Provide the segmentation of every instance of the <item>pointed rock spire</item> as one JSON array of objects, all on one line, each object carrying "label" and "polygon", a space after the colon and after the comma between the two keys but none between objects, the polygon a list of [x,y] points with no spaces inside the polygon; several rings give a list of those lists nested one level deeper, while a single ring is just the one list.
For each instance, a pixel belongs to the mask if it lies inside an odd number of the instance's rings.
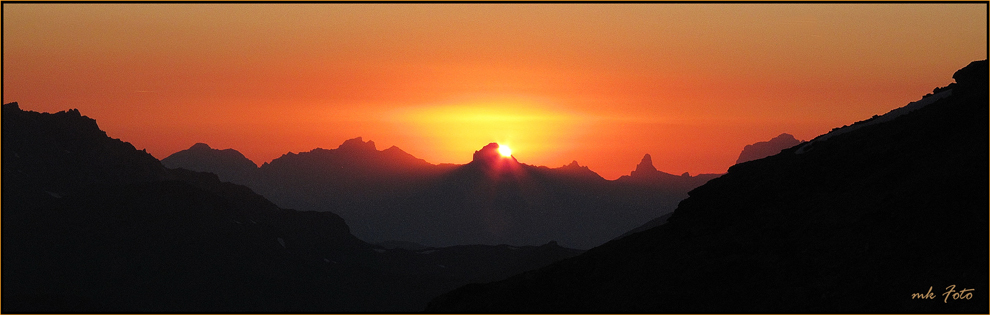
[{"label": "pointed rock spire", "polygon": [[651,154],[645,154],[642,160],[637,166],[635,170],[630,173],[630,177],[641,178],[652,178],[658,176],[661,172],[658,171],[653,164]]},{"label": "pointed rock spire", "polygon": [[645,173],[653,173],[658,171],[653,164],[650,154],[646,154],[641,161],[637,166],[634,172]]}]

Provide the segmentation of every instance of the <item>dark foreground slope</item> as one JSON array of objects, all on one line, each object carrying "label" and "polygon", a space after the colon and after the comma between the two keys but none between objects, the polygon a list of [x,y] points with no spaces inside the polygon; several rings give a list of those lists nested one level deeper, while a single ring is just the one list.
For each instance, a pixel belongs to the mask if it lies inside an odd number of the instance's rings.
[{"label": "dark foreground slope", "polygon": [[581,253],[551,244],[529,247],[481,246],[440,248],[417,251],[389,250],[357,240],[341,218],[330,212],[310,212],[282,209],[243,186],[220,182],[215,174],[165,169],[154,157],[100,131],[95,121],[74,110],[52,114],[21,111],[16,103],[3,105],[3,209],[2,232],[3,268],[3,313],[38,312],[370,312],[413,311],[422,309],[430,298],[466,283],[492,281]]},{"label": "dark foreground slope", "polygon": [[[950,96],[898,118],[806,144],[807,148],[791,148],[775,156],[733,166],[727,174],[693,190],[664,225],[599,246],[580,256],[494,283],[466,286],[434,299],[427,312],[548,312],[747,313],[751,312],[818,313],[864,312],[868,313],[961,312],[984,313],[988,312],[988,136],[987,66],[984,60],[957,72]],[[956,292],[971,288],[964,300],[943,295],[951,285]],[[926,294],[931,287],[933,299],[912,299],[912,293]]]}]

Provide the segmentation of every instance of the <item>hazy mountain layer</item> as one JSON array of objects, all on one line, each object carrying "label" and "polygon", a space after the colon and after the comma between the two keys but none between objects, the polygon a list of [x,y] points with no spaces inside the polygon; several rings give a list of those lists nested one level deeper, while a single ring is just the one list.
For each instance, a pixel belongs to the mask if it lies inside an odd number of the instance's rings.
[{"label": "hazy mountain layer", "polygon": [[188,149],[171,155],[161,160],[161,164],[169,168],[177,168],[181,167],[189,170],[198,171],[210,170],[210,172],[218,175],[221,180],[231,182],[238,183],[250,181],[255,175],[258,166],[239,152],[233,149],[217,150],[204,143],[197,143]]},{"label": "hazy mountain layer", "polygon": [[[824,140],[820,139],[767,158],[733,166],[728,173],[692,191],[664,225],[613,241],[573,258],[496,283],[468,285],[435,299],[426,312],[496,313],[753,313],[986,313],[988,309],[988,194],[988,71],[985,59],[955,73],[950,95],[881,123],[869,124]],[[912,294],[925,295],[931,290],[930,298],[912,298]]]},{"label": "hazy mountain layer", "polygon": [[[531,166],[499,155],[495,143],[475,152],[473,161],[465,165],[432,165],[395,147],[377,151],[375,144],[360,137],[346,141],[336,149],[315,149],[308,152],[287,154],[248,172],[236,165],[247,165],[246,158],[220,159],[226,150],[204,150],[200,144],[163,159],[164,165],[218,173],[222,179],[246,185],[283,207],[337,213],[347,220],[355,235],[370,242],[402,241],[437,246],[473,244],[491,244],[536,245],[556,241],[566,247],[589,248],[603,243],[672,210],[679,201],[687,197],[686,192],[719,175],[709,174],[676,176],[656,170],[648,154],[631,174],[614,181],[607,180],[576,162],[557,168]],[[227,165],[215,161],[230,161]]]}]

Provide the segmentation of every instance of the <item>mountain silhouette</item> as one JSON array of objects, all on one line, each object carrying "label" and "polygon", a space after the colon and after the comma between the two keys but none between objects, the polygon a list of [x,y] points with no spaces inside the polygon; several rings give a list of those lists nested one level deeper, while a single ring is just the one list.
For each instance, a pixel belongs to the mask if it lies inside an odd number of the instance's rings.
[{"label": "mountain silhouette", "polygon": [[630,176],[635,178],[640,177],[645,177],[658,176],[661,172],[658,171],[653,164],[652,157],[647,153],[637,166],[635,170],[631,172]]},{"label": "mountain silhouette", "polygon": [[606,180],[600,176],[600,175],[593,171],[587,166],[582,166],[575,160],[570,163],[566,165],[556,168],[559,175],[573,177],[579,179],[590,181],[601,181]]},{"label": "mountain silhouette", "polygon": [[471,164],[478,165],[489,168],[510,167],[516,167],[520,163],[513,157],[503,157],[498,150],[500,145],[496,143],[489,143],[479,150],[474,152]]},{"label": "mountain silhouette", "polygon": [[181,167],[189,170],[214,173],[223,181],[242,183],[251,181],[253,176],[256,176],[258,166],[239,152],[233,149],[220,150],[211,148],[210,146],[204,143],[197,143],[186,150],[180,151],[161,160],[161,164],[169,168],[177,168]]},{"label": "mountain silhouette", "polygon": [[[652,171],[633,171],[634,175],[610,182],[576,161],[557,168],[529,165],[498,153],[498,143],[489,143],[473,153],[471,162],[463,165],[444,164],[434,165],[415,157],[394,146],[379,152],[373,142],[359,137],[346,141],[335,149],[317,149],[299,154],[289,153],[261,166],[250,176],[232,176],[225,166],[215,168],[221,179],[248,186],[282,207],[314,211],[330,211],[345,218],[356,236],[371,243],[411,242],[428,246],[446,246],[476,244],[541,245],[553,240],[566,247],[585,249],[601,244],[673,209],[677,202],[687,197],[686,192],[719,175],[710,174],[677,176],[658,171],[648,158],[636,168],[648,168]],[[173,159],[170,155],[168,167],[214,172],[203,168],[209,162]],[[199,160],[210,160],[206,154],[199,154]],[[189,155],[190,149],[175,154]]]},{"label": "mountain silhouette", "polygon": [[655,167],[650,154],[645,154],[641,161],[629,175],[622,176],[616,181],[630,183],[647,183],[655,185],[674,186],[681,187],[688,190],[701,185],[709,180],[720,176],[720,174],[700,174],[696,176],[692,176],[688,173],[684,173],[679,176],[660,171]]},{"label": "mountain silhouette", "polygon": [[[267,175],[281,171],[302,172],[313,170],[320,172],[312,175],[326,175],[339,176],[357,179],[364,177],[383,177],[392,176],[398,173],[415,172],[432,165],[405,152],[394,146],[381,151],[377,150],[373,141],[364,142],[360,136],[346,141],[337,148],[330,150],[319,148],[299,154],[288,153],[268,163],[264,163],[260,168],[261,173]],[[291,174],[295,176],[307,176],[304,174]]]},{"label": "mountain silhouette", "polygon": [[791,134],[784,133],[768,141],[758,142],[750,145],[746,145],[740,154],[736,162],[738,164],[754,160],[760,159],[780,153],[780,151],[802,143],[800,140],[795,139]]},{"label": "mountain silhouette", "polygon": [[[988,205],[986,187],[988,180],[988,109],[987,60],[972,63],[953,75],[956,82],[943,89],[952,93],[898,117],[793,147],[773,156],[732,166],[726,174],[692,190],[665,224],[596,247],[579,256],[493,283],[468,285],[434,299],[425,312],[490,313],[986,313],[988,282]],[[954,291],[973,290],[969,296],[942,295],[952,286]],[[912,299],[912,294],[925,295],[932,288],[933,299]]]},{"label": "mountain silhouette", "polygon": [[[120,140],[110,138],[90,119],[73,110],[53,114],[22,111],[16,102],[2,105],[4,219],[2,229],[4,294],[3,313],[274,312],[407,312],[422,309],[432,297],[466,283],[492,281],[581,253],[552,243],[521,247],[481,245],[410,250],[368,244],[356,238],[342,218],[330,212],[297,211],[280,208],[245,186],[220,181],[217,175],[181,169],[167,169],[154,157]],[[234,157],[240,156],[196,144],[188,155]],[[384,150],[393,156],[401,156],[401,152]],[[367,152],[366,144],[354,151]]]}]

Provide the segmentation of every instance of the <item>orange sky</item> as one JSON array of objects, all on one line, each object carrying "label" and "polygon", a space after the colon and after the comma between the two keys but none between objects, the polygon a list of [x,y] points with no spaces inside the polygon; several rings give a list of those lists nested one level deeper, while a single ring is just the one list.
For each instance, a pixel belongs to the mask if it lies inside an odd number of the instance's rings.
[{"label": "orange sky", "polygon": [[987,4],[8,4],[3,6],[3,103],[18,101],[23,109],[52,112],[77,107],[111,135],[161,158],[202,141],[216,148],[235,148],[260,164],[286,153],[336,147],[345,140],[359,136],[375,141],[380,150],[395,145],[432,163],[467,163],[475,151],[490,142],[508,143],[519,162],[557,167],[575,160],[611,180],[634,169],[644,153],[650,153],[657,168],[670,173],[721,173],[734,163],[743,146],[787,132],[805,140],[847,124],[902,106],[951,81],[951,73],[974,60],[987,58]]}]

